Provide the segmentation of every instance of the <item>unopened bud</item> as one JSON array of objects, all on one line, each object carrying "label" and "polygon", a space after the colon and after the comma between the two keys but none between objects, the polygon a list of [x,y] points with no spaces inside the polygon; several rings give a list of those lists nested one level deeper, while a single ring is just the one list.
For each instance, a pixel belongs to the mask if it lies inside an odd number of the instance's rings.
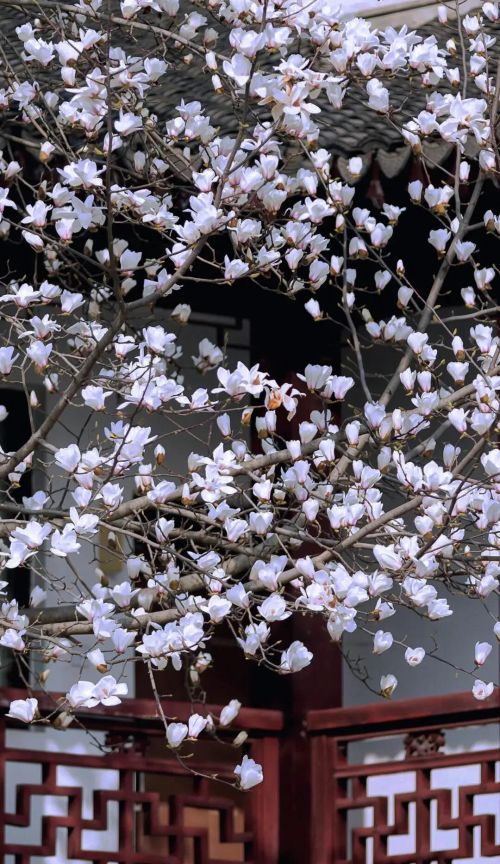
[{"label": "unopened bud", "polygon": [[212,51],[208,51],[206,55],[206,60],[207,66],[211,71],[216,71],[218,67],[217,64],[216,54]]},{"label": "unopened bud", "polygon": [[41,162],[47,162],[50,158],[55,149],[56,149],[54,145],[49,142],[45,142],[40,146],[39,158]]},{"label": "unopened bud", "polygon": [[146,162],[146,158],[145,154],[141,151],[136,151],[134,154],[134,167],[137,172],[142,173],[144,169]]},{"label": "unopened bud", "polygon": [[109,531],[107,537],[107,544],[110,549],[115,550],[118,548],[118,540],[116,535],[113,531]]},{"label": "unopened bud", "polygon": [[447,10],[446,6],[442,4],[438,6],[438,17],[439,23],[443,24],[447,24],[448,18]]},{"label": "unopened bud", "polygon": [[218,74],[214,74],[213,76],[212,74],[212,84],[215,92],[219,94],[223,92],[223,87],[221,79],[219,75]]},{"label": "unopened bud", "polygon": [[64,730],[70,726],[74,719],[73,715],[67,712],[63,711],[54,719],[53,723],[53,727],[57,729]]},{"label": "unopened bud", "polygon": [[242,413],[241,422],[243,426],[249,426],[251,421],[252,414],[254,409],[252,408],[245,408]]},{"label": "unopened bud", "polygon": [[102,569],[98,568],[95,568],[95,573],[96,577],[101,585],[101,586],[106,587],[108,586],[109,582],[108,578]]},{"label": "unopened bud", "polygon": [[164,448],[160,443],[154,448],[154,453],[155,459],[157,464],[160,465],[164,463],[166,454]]}]

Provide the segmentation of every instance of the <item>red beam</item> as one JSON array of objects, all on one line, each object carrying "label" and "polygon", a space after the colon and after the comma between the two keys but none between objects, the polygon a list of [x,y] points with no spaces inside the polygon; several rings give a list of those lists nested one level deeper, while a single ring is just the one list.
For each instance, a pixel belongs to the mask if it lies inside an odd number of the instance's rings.
[{"label": "red beam", "polygon": [[486,701],[477,701],[470,692],[425,698],[419,698],[397,701],[388,701],[366,705],[308,711],[306,720],[307,730],[313,733],[333,731],[338,735],[341,730],[353,736],[357,734],[366,734],[395,726],[420,727],[428,721],[434,726],[463,722],[472,723],[493,721],[499,717],[500,703],[500,694],[498,690]]},{"label": "red beam", "polygon": [[[154,699],[125,699],[118,705],[103,709],[98,706],[93,709],[78,709],[76,715],[93,725],[105,721],[108,725],[114,720],[120,721],[127,720],[161,723]],[[238,716],[232,723],[232,729],[244,729],[255,732],[280,732],[283,727],[283,715],[281,711],[256,708],[242,708]],[[17,689],[0,688],[0,715],[8,711],[11,701],[32,696],[37,697],[41,714],[54,711],[64,698],[64,694],[56,693],[47,693]],[[209,713],[218,716],[223,706],[207,704],[172,701],[165,699],[162,703],[167,719],[187,720],[192,712],[197,712],[205,715]]]}]

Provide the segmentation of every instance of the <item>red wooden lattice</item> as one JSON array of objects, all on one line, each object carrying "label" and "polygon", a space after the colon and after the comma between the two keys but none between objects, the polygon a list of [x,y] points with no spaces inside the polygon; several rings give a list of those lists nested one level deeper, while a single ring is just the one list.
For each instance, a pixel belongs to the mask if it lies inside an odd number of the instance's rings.
[{"label": "red wooden lattice", "polygon": [[[10,807],[6,807],[3,787],[0,811],[0,861],[15,864],[30,864],[48,859],[66,864],[89,861],[98,864],[261,864],[276,864],[278,851],[277,733],[282,725],[279,712],[242,712],[239,723],[250,729],[249,752],[264,766],[266,781],[249,796],[208,778],[214,776],[235,780],[232,770],[242,754],[228,746],[226,761],[213,761],[213,755],[222,749],[198,748],[192,767],[207,776],[199,777],[186,770],[165,747],[154,705],[144,700],[129,700],[102,715],[94,713],[84,718],[85,727],[102,740],[101,749],[87,746],[83,752],[64,752],[68,733],[58,733],[58,752],[47,752],[42,741],[36,750],[37,732],[16,728],[15,747],[7,744],[5,719],[0,721],[0,775],[9,785]],[[177,718],[190,713],[187,705],[176,704],[169,707]],[[86,736],[81,732],[80,751]]]},{"label": "red wooden lattice", "polygon": [[[469,694],[403,702],[386,705],[310,712],[307,726],[312,737],[312,781],[315,827],[312,833],[312,864],[446,864],[466,858],[467,862],[491,858],[495,863],[500,861],[500,844],[495,839],[495,814],[500,822],[500,783],[495,779],[500,773],[500,749],[492,747],[471,752],[447,753],[444,731],[470,726],[481,728],[489,724],[486,740],[498,739],[498,702],[485,705],[475,702]],[[376,751],[376,741],[395,742],[401,737],[406,745],[406,755],[386,761],[365,762],[355,753],[362,743],[373,742]],[[478,803],[487,794],[492,813],[481,813]],[[411,791],[397,791],[398,778],[408,781]],[[443,840],[442,831],[455,832]]]},{"label": "red wooden lattice", "polygon": [[[197,746],[195,767],[207,776],[199,777],[186,770],[165,747],[163,729],[150,700],[131,700],[100,714],[94,709],[81,719],[88,733],[81,732],[76,752],[74,732],[59,733],[51,751],[43,734],[14,724],[8,733],[5,720],[0,720],[0,859],[3,864],[84,864],[251,864],[393,864],[450,864],[462,860],[499,862],[500,852],[493,813],[477,805],[499,790],[494,768],[500,768],[500,751],[491,747],[498,716],[498,702],[477,703],[467,694],[449,697],[309,712],[307,725],[311,764],[311,780],[294,789],[298,801],[310,787],[310,819],[300,824],[282,806],[291,797],[284,794],[280,813],[278,757],[290,753],[291,738],[284,739],[280,712],[244,709],[235,724],[250,730],[249,751],[264,767],[265,782],[246,795],[209,779],[215,773],[227,779],[242,755],[230,747]],[[447,737],[462,726],[478,729],[486,744],[481,750],[447,752]],[[400,759],[394,751],[382,762],[366,762],[358,751],[372,741],[375,748],[400,741],[407,751]],[[282,840],[294,828],[311,834],[311,854],[291,850]],[[191,709],[183,703],[168,703],[171,715],[182,719]],[[100,736],[101,749],[80,748],[89,735]],[[22,694],[4,691],[0,696],[0,709]],[[443,781],[443,772],[461,771],[456,784]],[[410,787],[402,788],[397,779],[412,777]],[[54,704],[40,698],[41,710]],[[448,833],[444,842],[437,829]]]}]

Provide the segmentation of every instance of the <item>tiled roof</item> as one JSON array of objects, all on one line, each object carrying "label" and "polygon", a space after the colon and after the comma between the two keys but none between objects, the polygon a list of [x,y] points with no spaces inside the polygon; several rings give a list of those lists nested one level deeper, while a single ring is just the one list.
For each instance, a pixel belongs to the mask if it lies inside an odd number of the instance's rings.
[{"label": "tiled roof", "polygon": [[[320,144],[341,157],[361,153],[372,154],[380,150],[384,152],[401,149],[403,154],[407,149],[398,130],[384,118],[368,107],[366,95],[362,89],[352,89],[345,97],[343,109],[337,110],[325,101],[322,107],[322,114],[316,115],[315,120],[321,128]],[[161,119],[171,117],[182,98],[187,101],[198,99],[211,117],[212,124],[220,128],[221,132],[230,134],[235,132],[235,119],[227,101],[213,91],[209,72],[201,70],[196,58],[192,65],[186,65],[183,59],[185,52],[172,46],[168,48],[165,58],[170,64],[169,71],[152,95],[149,103]],[[425,104],[426,93],[418,82],[418,75],[415,80],[399,75],[387,83],[391,93],[391,103],[398,111],[395,118],[399,124],[419,112]],[[10,12],[3,18],[0,38],[3,50],[15,66],[19,69],[21,44],[15,35],[14,28],[27,17],[23,12]],[[422,36],[437,36],[440,42],[457,35],[455,25],[442,26],[436,21],[417,29]],[[152,54],[155,37],[132,29],[131,54],[138,40],[149,40]],[[499,38],[493,49],[493,56],[497,63],[500,51]],[[0,62],[0,79],[3,66]],[[474,95],[480,95],[474,87]],[[2,119],[0,114],[0,137]],[[461,65],[457,55],[457,66]],[[500,25],[495,28],[500,33]]]}]

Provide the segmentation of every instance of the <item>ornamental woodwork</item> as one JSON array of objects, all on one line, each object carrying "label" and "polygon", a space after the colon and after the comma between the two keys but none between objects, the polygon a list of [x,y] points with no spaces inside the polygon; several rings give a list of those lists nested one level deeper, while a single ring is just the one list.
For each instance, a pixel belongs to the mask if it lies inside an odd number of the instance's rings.
[{"label": "ornamental woodwork", "polygon": [[[494,745],[498,743],[498,699],[487,707],[476,702],[469,693],[450,696],[410,700],[393,704],[310,712],[307,719],[312,749],[313,811],[317,816],[312,839],[312,864],[453,864],[500,860],[500,750]],[[447,748],[444,731],[465,730],[468,726],[473,734],[474,749],[457,752],[457,746]]]},{"label": "ornamental woodwork", "polygon": [[[311,823],[300,822],[306,839],[310,827],[310,849],[305,858],[301,846],[294,851],[283,835],[290,831],[290,820],[298,818],[288,807],[290,789],[280,796],[278,763],[289,759],[294,735],[284,733],[282,714],[276,711],[242,709],[226,744],[240,727],[249,730],[248,752],[263,766],[265,781],[247,794],[212,779],[232,780],[234,765],[241,760],[241,752],[206,739],[191,749],[193,755],[184,766],[165,745],[164,731],[152,700],[126,700],[116,708],[86,710],[79,718],[83,727],[57,733],[45,728],[31,729],[0,718],[0,861],[4,864],[81,864],[88,861],[97,864],[447,864],[499,862],[500,752],[494,745],[498,732],[498,699],[478,704],[468,693],[451,696],[309,712],[299,741],[310,755],[311,777],[293,790],[299,804],[308,790],[303,812],[311,812]],[[171,701],[172,716],[185,720],[192,706]],[[468,729],[473,746],[460,750],[458,733]],[[4,710],[19,691],[0,692],[0,707]],[[42,714],[56,703],[39,695]],[[205,710],[216,715],[218,707],[206,705]]]},{"label": "ornamental woodwork", "polygon": [[437,753],[442,749],[445,744],[445,736],[442,730],[428,730],[430,731],[410,732],[405,736],[404,741],[405,754],[407,758],[411,758],[429,755],[432,753]]},{"label": "ornamental woodwork", "polygon": [[[186,768],[165,745],[162,730],[152,702],[144,712],[145,700],[127,700],[114,711],[82,718],[83,725],[91,727],[88,733],[75,731],[56,733],[42,729],[35,730],[15,725],[15,732],[6,729],[5,719],[0,721],[0,778],[4,780],[3,801],[0,810],[0,860],[6,864],[40,864],[40,860],[70,864],[90,861],[94,864],[259,864],[277,864],[277,775],[278,740],[259,726],[257,712],[250,712],[249,752],[267,769],[266,780],[251,797],[228,784],[214,781],[213,776],[234,782],[233,768],[241,760],[242,752],[221,744],[186,745],[184,753],[194,753]],[[261,725],[279,728],[281,721],[278,712],[261,712]],[[174,705],[176,716],[189,715],[190,705]],[[59,735],[55,752],[54,734]]]}]

